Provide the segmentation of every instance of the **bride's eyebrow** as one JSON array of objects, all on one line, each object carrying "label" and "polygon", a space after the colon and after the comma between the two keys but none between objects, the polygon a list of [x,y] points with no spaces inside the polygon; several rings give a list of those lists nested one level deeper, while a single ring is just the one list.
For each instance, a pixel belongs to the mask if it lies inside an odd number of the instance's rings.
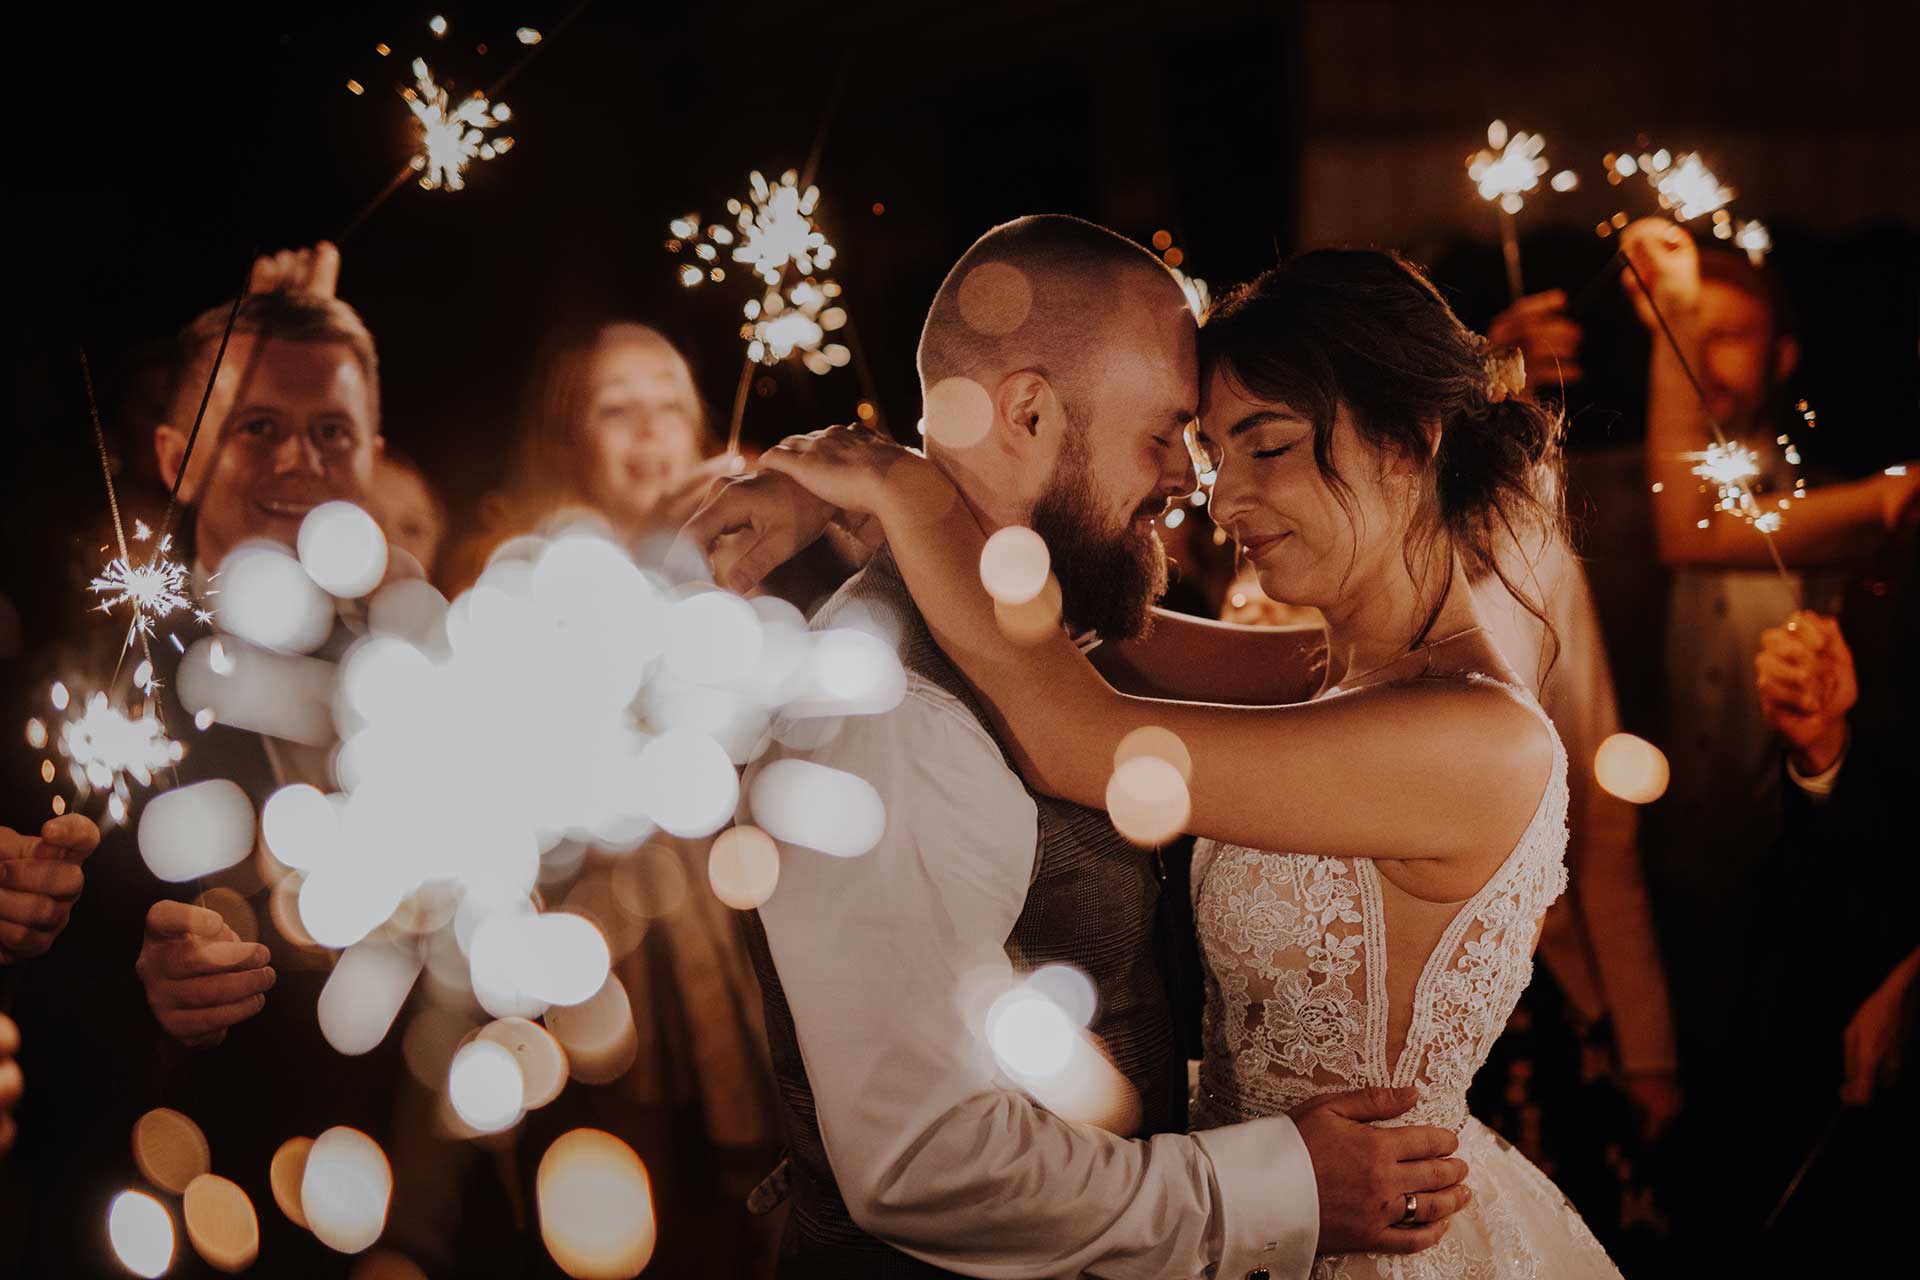
[{"label": "bride's eyebrow", "polygon": [[1274,423],[1305,425],[1305,420],[1294,414],[1272,410],[1260,410],[1249,414],[1236,421],[1227,431],[1227,438],[1233,438],[1257,427]]}]

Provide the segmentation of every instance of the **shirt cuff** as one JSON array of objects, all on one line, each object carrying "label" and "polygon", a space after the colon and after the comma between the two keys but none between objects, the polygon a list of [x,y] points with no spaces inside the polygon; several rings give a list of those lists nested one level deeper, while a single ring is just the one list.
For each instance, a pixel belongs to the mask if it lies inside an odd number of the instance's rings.
[{"label": "shirt cuff", "polygon": [[1219,1280],[1242,1280],[1264,1272],[1274,1280],[1305,1280],[1311,1271],[1318,1238],[1319,1205],[1311,1157],[1291,1119],[1282,1115],[1190,1134],[1214,1168],[1221,1253],[1214,1275]]},{"label": "shirt cuff", "polygon": [[1833,792],[1841,769],[1845,763],[1850,745],[1850,738],[1832,765],[1824,771],[1811,775],[1804,775],[1795,766],[1790,755],[1787,761],[1787,771],[1790,778],[1801,791],[1815,801],[1823,801]]}]

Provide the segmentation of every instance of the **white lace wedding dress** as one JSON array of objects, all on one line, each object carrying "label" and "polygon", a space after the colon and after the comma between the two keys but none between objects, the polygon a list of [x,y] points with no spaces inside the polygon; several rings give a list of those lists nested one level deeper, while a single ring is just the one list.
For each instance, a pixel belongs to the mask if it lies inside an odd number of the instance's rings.
[{"label": "white lace wedding dress", "polygon": [[[1205,1047],[1193,1119],[1196,1130],[1281,1113],[1318,1095],[1365,1086],[1418,1086],[1420,1101],[1398,1124],[1423,1123],[1455,1130],[1473,1194],[1439,1246],[1416,1255],[1341,1255],[1317,1259],[1314,1280],[1381,1277],[1618,1278],[1618,1273],[1568,1200],[1523,1155],[1467,1113],[1466,1090],[1531,977],[1533,949],[1543,915],[1566,886],[1566,756],[1555,734],[1555,763],[1534,817],[1511,854],[1478,893],[1447,918],[1448,909],[1423,906],[1384,881],[1372,860],[1278,854],[1201,840],[1192,865],[1196,921],[1206,965]],[[1388,908],[1411,934],[1438,931],[1438,942],[1418,971],[1392,972],[1388,966]],[[1539,715],[1531,696],[1486,677],[1467,677],[1500,686]]]}]

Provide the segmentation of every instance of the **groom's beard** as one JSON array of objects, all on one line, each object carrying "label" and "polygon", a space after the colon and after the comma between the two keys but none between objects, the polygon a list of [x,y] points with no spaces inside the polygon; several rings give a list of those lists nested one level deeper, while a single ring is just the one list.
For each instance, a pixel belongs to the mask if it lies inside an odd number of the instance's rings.
[{"label": "groom's beard", "polygon": [[1063,619],[1075,633],[1091,630],[1106,639],[1121,640],[1141,636],[1151,628],[1152,607],[1168,588],[1166,554],[1153,527],[1133,523],[1139,516],[1156,516],[1165,506],[1165,498],[1153,497],[1128,516],[1128,523],[1117,530],[1107,527],[1094,491],[1084,438],[1069,439],[1049,485],[1034,507],[1030,525],[1046,543],[1061,590]]}]

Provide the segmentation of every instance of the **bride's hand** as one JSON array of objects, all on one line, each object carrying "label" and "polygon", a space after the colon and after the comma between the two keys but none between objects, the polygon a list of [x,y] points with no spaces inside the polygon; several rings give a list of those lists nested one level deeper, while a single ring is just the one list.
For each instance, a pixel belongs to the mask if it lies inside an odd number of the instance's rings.
[{"label": "bride's hand", "polygon": [[924,459],[871,428],[838,426],[786,439],[760,457],[759,468],[790,477],[821,501],[843,511],[882,514],[898,468],[924,465]]},{"label": "bride's hand", "polygon": [[687,522],[679,536],[707,559],[715,582],[744,595],[775,569],[816,541],[835,516],[834,506],[816,497],[793,478],[770,471],[726,481]]}]

